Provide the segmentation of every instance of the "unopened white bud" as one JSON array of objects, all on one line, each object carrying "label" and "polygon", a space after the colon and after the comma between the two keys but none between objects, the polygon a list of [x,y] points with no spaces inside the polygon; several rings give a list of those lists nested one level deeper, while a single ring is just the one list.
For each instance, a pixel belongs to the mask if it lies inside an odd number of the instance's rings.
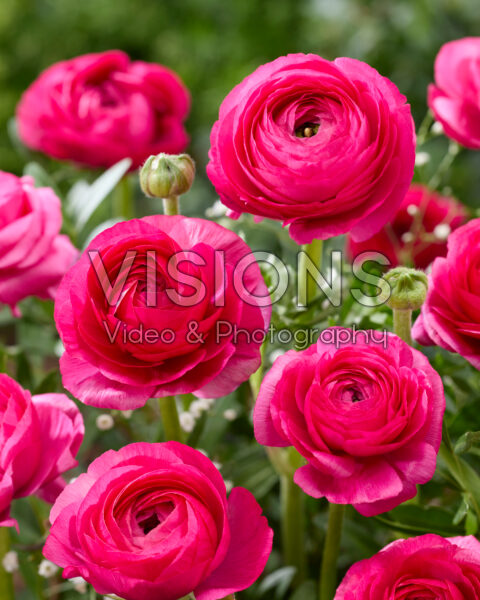
[{"label": "unopened white bud", "polygon": [[196,400],[191,403],[191,404],[189,408],[189,412],[193,415],[194,418],[199,418],[204,411],[208,409],[206,404],[200,400]]},{"label": "unopened white bud", "polygon": [[182,429],[183,430],[188,433],[192,432],[195,426],[195,419],[193,415],[189,412],[184,412],[180,413],[179,418],[180,425]]},{"label": "unopened white bud", "polygon": [[405,232],[401,237],[401,241],[406,244],[411,242],[414,240],[414,236],[412,232]]},{"label": "unopened white bud", "polygon": [[227,493],[230,493],[234,486],[233,482],[230,480],[226,480],[224,481]]},{"label": "unopened white bud", "polygon": [[236,410],[234,409],[226,409],[223,414],[224,418],[228,421],[234,421],[238,416],[238,414]]},{"label": "unopened white bud", "polygon": [[414,216],[418,214],[419,213],[419,209],[417,205],[413,204],[411,204],[407,206],[407,212],[410,216]]},{"label": "unopened white bud", "polygon": [[101,431],[106,431],[112,429],[114,426],[114,421],[113,417],[109,414],[100,414],[96,419],[96,424],[97,428]]},{"label": "unopened white bud", "polygon": [[18,556],[17,552],[13,551],[8,551],[4,556],[2,560],[2,564],[4,569],[7,573],[12,573],[18,570],[19,566]]},{"label": "unopened white bud", "polygon": [[415,166],[422,166],[426,164],[430,161],[430,155],[426,152],[418,152],[415,157]]},{"label": "unopened white bud", "polygon": [[451,232],[451,228],[449,224],[443,223],[439,224],[434,228],[433,233],[436,239],[441,240],[439,241],[444,241],[447,239]]},{"label": "unopened white bud", "polygon": [[38,570],[38,574],[42,577],[49,578],[55,575],[59,571],[59,567],[50,561],[45,559],[41,561]]},{"label": "unopened white bud", "polygon": [[432,126],[431,128],[431,132],[436,135],[441,135],[444,133],[444,129],[442,124],[440,122],[436,121]]}]

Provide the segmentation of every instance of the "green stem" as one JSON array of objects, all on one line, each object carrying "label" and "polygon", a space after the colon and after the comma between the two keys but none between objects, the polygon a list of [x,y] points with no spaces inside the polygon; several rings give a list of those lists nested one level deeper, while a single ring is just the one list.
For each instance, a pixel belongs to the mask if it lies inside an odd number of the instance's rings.
[{"label": "green stem", "polygon": [[173,216],[180,214],[179,197],[177,196],[170,196],[172,197],[164,198],[163,201],[164,211],[165,215]]},{"label": "green stem", "polygon": [[115,214],[116,216],[127,220],[135,217],[133,190],[132,182],[129,175],[125,175],[119,182],[115,191],[114,201],[115,205]]},{"label": "green stem", "polygon": [[321,271],[322,267],[323,244],[323,240],[315,239],[309,244],[302,247],[302,254],[300,255],[299,266],[299,278],[298,287],[299,303],[308,306],[309,301],[314,299],[314,297],[318,295],[318,287],[316,281],[312,276],[308,276],[307,267],[309,260]]},{"label": "green stem", "polygon": [[439,187],[442,182],[445,175],[452,164],[454,160],[461,150],[461,146],[454,141],[450,141],[449,145],[448,150],[438,167],[437,170],[428,183],[428,187],[433,190],[435,190]]},{"label": "green stem", "polygon": [[394,333],[408,344],[411,345],[413,344],[411,333],[412,310],[406,309],[408,310],[393,309],[393,313]]},{"label": "green stem", "polygon": [[320,600],[330,600],[334,597],[337,585],[337,566],[345,509],[345,505],[330,504],[329,509],[329,514],[327,531],[322,559],[319,594]]},{"label": "green stem", "polygon": [[294,581],[295,587],[304,581],[306,574],[305,535],[305,496],[301,488],[294,483],[292,475],[283,474],[280,479],[281,485],[282,531],[283,553],[285,564],[296,568],[296,573]]},{"label": "green stem", "polygon": [[182,442],[184,436],[180,424],[176,401],[174,396],[166,396],[168,397],[159,398],[159,403],[165,435],[165,439],[168,441],[177,441]]},{"label": "green stem", "polygon": [[1,562],[6,554],[10,549],[10,544],[11,540],[10,535],[10,531],[8,527],[1,527],[0,530],[0,598],[3,600],[14,600],[15,596],[14,595],[13,580],[12,575],[5,570]]},{"label": "green stem", "polygon": [[427,140],[429,136],[430,129],[433,122],[433,113],[429,110],[428,110],[422,122],[419,127],[417,137],[417,147],[422,146]]}]

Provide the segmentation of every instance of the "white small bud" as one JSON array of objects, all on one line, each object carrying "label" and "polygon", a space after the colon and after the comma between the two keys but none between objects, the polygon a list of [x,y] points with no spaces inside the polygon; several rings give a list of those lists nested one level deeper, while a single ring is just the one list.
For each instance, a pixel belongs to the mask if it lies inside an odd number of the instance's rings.
[{"label": "white small bud", "polygon": [[206,450],[199,448],[196,450],[201,453],[205,456],[208,457],[208,454]]},{"label": "white small bud", "polygon": [[224,481],[227,493],[227,494],[231,492],[234,486],[233,482],[230,480],[226,480]]},{"label": "white small bud", "polygon": [[412,217],[418,214],[419,213],[419,209],[417,205],[411,204],[409,205],[408,205],[406,210],[407,210],[408,215],[412,216]]},{"label": "white small bud", "polygon": [[431,128],[431,132],[436,135],[441,135],[444,133],[444,129],[442,124],[440,122],[436,121],[432,126]]},{"label": "white small bud", "polygon": [[4,556],[2,560],[2,564],[4,569],[7,573],[12,573],[18,570],[19,566],[18,556],[17,552],[13,551],[8,551]]},{"label": "white small bud", "polygon": [[443,223],[439,224],[434,228],[433,233],[436,239],[441,240],[439,241],[444,241],[447,239],[451,232],[451,228],[449,224]]},{"label": "white small bud", "polygon": [[97,428],[101,431],[106,431],[112,429],[114,426],[114,421],[113,417],[109,414],[100,414],[96,419],[96,424]]},{"label": "white small bud", "polygon": [[219,470],[221,470],[222,466],[222,464],[220,462],[216,461],[212,461],[213,465]]},{"label": "white small bud", "polygon": [[207,404],[201,400],[196,400],[191,403],[191,404],[189,408],[189,412],[192,414],[195,419],[199,418],[204,411],[208,409]]},{"label": "white small bud", "polygon": [[79,593],[84,594],[87,592],[87,583],[83,578],[79,577],[76,577],[69,580],[72,584],[73,585],[73,589]]},{"label": "white small bud", "polygon": [[224,418],[228,421],[234,421],[238,416],[238,414],[236,410],[234,409],[226,409],[223,414]]},{"label": "white small bud", "polygon": [[411,232],[405,232],[401,237],[401,241],[406,244],[407,244],[413,241],[414,239],[414,234]]},{"label": "white small bud", "polygon": [[131,418],[133,414],[133,410],[126,410],[121,412],[122,416],[127,420]]},{"label": "white small bud", "polygon": [[41,561],[38,570],[38,574],[42,577],[49,578],[55,575],[59,571],[59,567],[50,561],[45,559]]},{"label": "white small bud", "polygon": [[205,210],[205,216],[209,218],[221,217],[227,215],[227,208],[218,198],[212,206]]},{"label": "white small bud", "polygon": [[193,415],[189,412],[184,412],[180,413],[179,418],[180,425],[183,430],[188,433],[192,432],[195,426],[195,419]]},{"label": "white small bud", "polygon": [[427,152],[418,152],[415,157],[415,166],[423,166],[429,162],[431,157],[430,156]]}]

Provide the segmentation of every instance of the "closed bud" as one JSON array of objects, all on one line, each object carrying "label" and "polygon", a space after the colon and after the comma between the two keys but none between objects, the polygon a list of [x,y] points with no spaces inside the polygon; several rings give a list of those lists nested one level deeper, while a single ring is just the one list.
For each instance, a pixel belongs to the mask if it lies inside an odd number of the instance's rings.
[{"label": "closed bud", "polygon": [[165,198],[175,197],[186,193],[190,188],[193,182],[195,175],[195,164],[192,158],[187,154],[173,155],[162,153],[157,155],[153,155],[149,157],[143,166],[140,172],[140,181],[141,187],[145,194],[150,197]]},{"label": "closed bud", "polygon": [[395,310],[416,310],[420,308],[425,300],[428,288],[428,278],[424,272],[410,268],[404,267],[396,267],[388,272],[385,276],[385,280],[389,283],[391,290],[391,295],[388,303],[391,308]]}]

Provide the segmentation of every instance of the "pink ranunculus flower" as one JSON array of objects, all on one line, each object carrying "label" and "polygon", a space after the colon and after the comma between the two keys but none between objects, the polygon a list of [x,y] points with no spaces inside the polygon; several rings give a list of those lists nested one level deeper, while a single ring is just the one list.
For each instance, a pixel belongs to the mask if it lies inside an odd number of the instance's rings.
[{"label": "pink ranunculus flower", "polygon": [[125,410],[143,406],[149,397],[161,397],[173,394],[195,393],[199,397],[220,397],[233,391],[259,367],[262,337],[269,324],[271,311],[268,290],[249,247],[234,233],[210,221],[180,216],[153,216],[118,224],[97,236],[65,277],[58,292],[55,309],[55,320],[66,350],[60,362],[64,385],[78,399],[89,405]]},{"label": "pink ranunculus flower", "polygon": [[106,52],[81,56],[55,64],[45,70],[24,94],[17,108],[18,129],[21,140],[28,146],[55,158],[93,167],[109,167],[127,156],[133,160],[132,168],[136,168],[150,155],[162,152],[175,153],[183,151],[189,142],[184,127],[184,121],[189,111],[190,101],[188,91],[175,73],[161,65],[131,60],[121,51],[113,50]]},{"label": "pink ranunculus flower", "polygon": [[419,317],[412,328],[412,334],[415,340],[424,345],[438,345],[452,352],[457,352],[478,369],[480,369],[480,219],[474,219],[451,234],[448,240],[448,252],[446,258],[437,258],[432,265],[427,296]]},{"label": "pink ranunculus flower", "polygon": [[422,599],[443,600],[474,600],[480,598],[480,543],[474,536],[458,537],[446,539],[437,535],[429,534],[414,538],[398,540],[390,544],[372,558],[360,561],[351,567],[337,591],[334,600],[418,600]]},{"label": "pink ranunculus flower", "polygon": [[59,497],[51,512],[52,527],[44,549],[45,557],[64,568],[63,577],[68,578],[79,576],[90,582],[99,594],[116,594],[127,600],[177,600],[194,591],[196,600],[216,600],[248,587],[261,575],[271,551],[273,534],[254,496],[244,488],[234,488],[227,499],[225,485],[220,474],[211,461],[200,452],[176,441],[158,444],[137,443],[126,446],[117,452],[108,451],[93,462],[87,472],[70,484]]},{"label": "pink ranunculus flower", "polygon": [[419,269],[426,269],[437,256],[445,256],[447,252],[447,235],[467,221],[467,212],[461,203],[450,197],[444,197],[422,185],[414,184],[410,188],[394,218],[371,238],[362,242],[355,242],[349,235],[347,241],[347,251],[352,259],[363,252],[372,251],[381,253],[388,258],[392,267],[400,265],[411,264]]},{"label": "pink ranunculus flower", "polygon": [[7,375],[0,373],[0,526],[11,526],[17,524],[10,516],[10,507],[13,499],[36,494],[52,504],[66,485],[61,474],[77,466],[75,457],[83,439],[84,430],[83,419],[76,405],[63,394],[52,393],[33,396]]},{"label": "pink ranunculus flower", "polygon": [[61,205],[60,201],[51,188],[35,188],[33,179],[27,176],[19,178],[11,174],[0,171],[0,302],[9,305],[16,313],[16,304],[25,297],[33,295],[46,299],[53,299],[61,279],[79,254],[66,235],[59,235],[62,222]]},{"label": "pink ranunculus flower", "polygon": [[449,42],[442,46],[435,60],[435,84],[430,85],[428,91],[428,104],[434,115],[436,120],[442,124],[446,135],[466,147],[480,150],[480,37],[469,37]]},{"label": "pink ranunculus flower", "polygon": [[308,463],[296,471],[294,481],[308,494],[314,497],[325,497],[335,504],[352,504],[362,515],[371,516],[390,510],[416,494],[416,485],[429,481],[434,474],[441,437],[445,399],[441,379],[431,366],[425,356],[395,336],[372,331],[353,331],[341,328],[330,328],[323,331],[317,344],[301,352],[290,351],[276,360],[262,383],[254,411],[255,438],[265,446],[294,446]]},{"label": "pink ranunculus flower", "polygon": [[222,201],[231,211],[230,216],[235,218],[245,212],[282,221],[290,227],[290,235],[297,243],[308,243],[317,238],[325,239],[348,232],[358,241],[371,237],[394,215],[407,191],[413,175],[415,154],[415,131],[409,105],[393,83],[363,62],[348,58],[339,58],[331,62],[316,55],[292,54],[263,65],[247,77],[228,94],[220,108],[219,119],[212,128],[210,159],[207,172]]}]

